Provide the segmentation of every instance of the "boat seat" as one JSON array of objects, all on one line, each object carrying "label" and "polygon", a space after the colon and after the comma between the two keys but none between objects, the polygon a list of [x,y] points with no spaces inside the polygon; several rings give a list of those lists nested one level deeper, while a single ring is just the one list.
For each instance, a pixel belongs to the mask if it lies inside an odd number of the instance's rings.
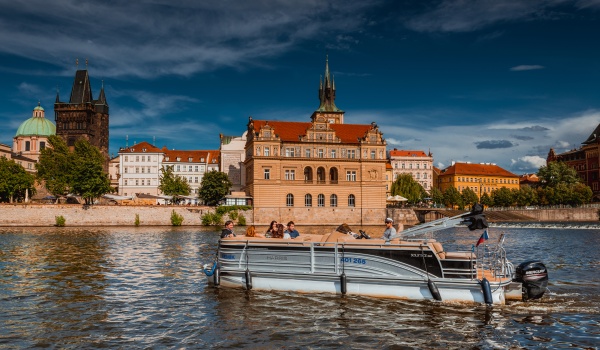
[{"label": "boat seat", "polygon": [[443,249],[443,247],[441,243],[437,242],[433,242],[429,244],[431,248],[431,250],[437,254],[440,259],[445,259],[447,254]]}]

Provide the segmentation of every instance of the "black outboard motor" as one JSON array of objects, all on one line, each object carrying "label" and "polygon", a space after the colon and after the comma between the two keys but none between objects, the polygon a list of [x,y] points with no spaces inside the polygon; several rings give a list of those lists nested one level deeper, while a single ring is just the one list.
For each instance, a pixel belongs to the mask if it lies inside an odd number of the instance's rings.
[{"label": "black outboard motor", "polygon": [[544,264],[539,261],[527,261],[520,264],[516,269],[516,273],[514,281],[522,283],[523,300],[532,300],[541,298],[546,290],[548,283],[548,273]]}]

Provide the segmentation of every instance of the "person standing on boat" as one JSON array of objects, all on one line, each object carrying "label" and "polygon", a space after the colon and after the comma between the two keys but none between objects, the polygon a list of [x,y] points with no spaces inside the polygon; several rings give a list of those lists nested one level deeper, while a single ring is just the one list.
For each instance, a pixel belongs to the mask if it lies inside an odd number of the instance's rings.
[{"label": "person standing on boat", "polygon": [[236,237],[236,235],[233,231],[233,227],[234,225],[233,221],[229,220],[225,222],[225,228],[223,229],[220,237],[223,238],[232,237]]},{"label": "person standing on boat", "polygon": [[387,241],[389,241],[391,238],[392,237],[396,235],[396,231],[394,227],[393,226],[394,221],[390,218],[386,218],[385,221],[386,228],[383,234],[383,239]]},{"label": "person standing on boat", "polygon": [[296,230],[295,229],[295,225],[293,221],[289,221],[287,225],[287,228],[284,233],[284,238],[286,238],[286,235],[289,235],[289,238],[293,239],[298,237],[300,235],[298,231]]}]

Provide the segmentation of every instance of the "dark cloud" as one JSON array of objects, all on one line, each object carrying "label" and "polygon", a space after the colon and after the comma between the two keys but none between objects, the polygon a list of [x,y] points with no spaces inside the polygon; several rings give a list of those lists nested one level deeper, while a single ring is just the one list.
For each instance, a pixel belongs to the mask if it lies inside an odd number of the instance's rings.
[{"label": "dark cloud", "polygon": [[530,136],[516,135],[512,135],[510,136],[518,140],[525,141],[532,140],[535,138]]},{"label": "dark cloud", "polygon": [[532,131],[536,132],[543,131],[548,131],[549,129],[545,127],[537,125],[533,125],[535,126],[521,128],[520,130],[525,131]]},{"label": "dark cloud", "polygon": [[494,149],[505,148],[509,148],[513,147],[517,145],[510,141],[506,140],[486,140],[488,141],[475,142],[477,149]]}]

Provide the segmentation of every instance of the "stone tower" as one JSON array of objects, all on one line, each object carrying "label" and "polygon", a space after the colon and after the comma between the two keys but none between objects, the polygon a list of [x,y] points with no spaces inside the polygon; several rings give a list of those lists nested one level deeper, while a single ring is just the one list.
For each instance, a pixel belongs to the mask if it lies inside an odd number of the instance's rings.
[{"label": "stone tower", "polygon": [[98,148],[105,159],[105,171],[108,167],[109,133],[109,107],[106,101],[104,90],[104,86],[102,86],[98,99],[94,100],[88,73],[87,69],[76,71],[69,102],[61,102],[58,92],[54,106],[56,127],[56,134],[62,137],[71,149],[77,140],[83,138],[89,141],[90,144]]},{"label": "stone tower", "polygon": [[318,91],[320,103],[319,107],[310,118],[313,122],[317,119],[323,120],[327,123],[332,124],[344,124],[344,111],[340,110],[335,104],[336,92],[335,82],[330,73],[328,62],[328,58],[327,56],[326,61],[324,76],[320,78],[319,93]]}]

